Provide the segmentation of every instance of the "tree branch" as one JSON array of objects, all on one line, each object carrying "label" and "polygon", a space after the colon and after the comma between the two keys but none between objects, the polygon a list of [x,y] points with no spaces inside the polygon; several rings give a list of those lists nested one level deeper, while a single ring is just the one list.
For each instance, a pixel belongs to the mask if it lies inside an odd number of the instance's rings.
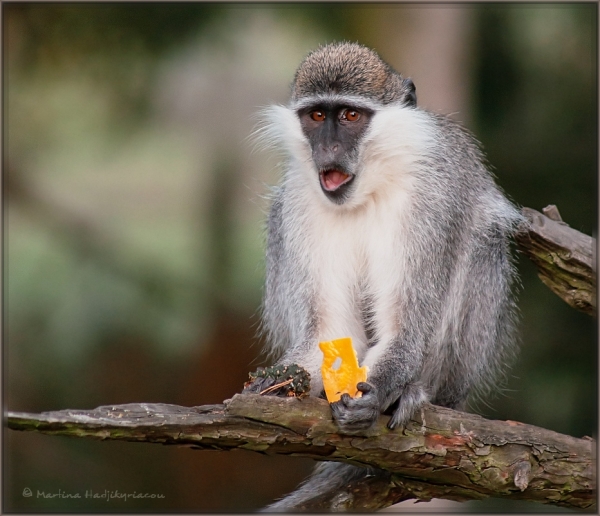
[{"label": "tree branch", "polygon": [[[595,482],[592,464],[593,440],[575,438],[539,428],[510,421],[489,421],[479,416],[428,405],[404,429],[391,431],[386,427],[388,417],[382,415],[376,427],[364,435],[342,435],[332,420],[328,403],[324,400],[310,397],[305,399],[268,397],[238,394],[224,404],[188,408],[162,404],[135,404],[100,407],[91,411],[69,410],[32,414],[12,412],[8,414],[8,427],[17,430],[28,430],[55,435],[182,445],[203,449],[229,450],[237,448],[268,454],[282,454],[345,462],[360,466],[378,467],[390,473],[382,479],[373,478],[350,487],[355,499],[347,508],[378,509],[408,498],[426,499],[439,498],[463,500],[497,497],[535,501],[572,508],[589,509],[595,507]],[[309,507],[331,507],[331,501],[336,492]]]},{"label": "tree branch", "polygon": [[519,247],[533,262],[538,267],[540,280],[569,305],[590,315],[596,315],[596,276],[593,268],[596,240],[591,237],[571,228],[563,222],[555,206],[549,206],[543,210],[545,214],[529,208],[523,208],[522,212],[528,222],[516,238]]}]

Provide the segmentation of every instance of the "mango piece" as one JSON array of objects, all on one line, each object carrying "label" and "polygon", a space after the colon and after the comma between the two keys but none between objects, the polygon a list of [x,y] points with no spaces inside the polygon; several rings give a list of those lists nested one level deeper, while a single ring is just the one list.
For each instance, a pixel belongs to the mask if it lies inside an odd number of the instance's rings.
[{"label": "mango piece", "polygon": [[319,346],[324,355],[321,371],[327,400],[331,403],[338,401],[343,393],[347,393],[352,397],[359,397],[363,394],[355,388],[358,382],[366,381],[368,369],[366,366],[359,368],[358,364],[357,355],[352,345],[352,339],[349,337],[328,341],[320,342]]}]

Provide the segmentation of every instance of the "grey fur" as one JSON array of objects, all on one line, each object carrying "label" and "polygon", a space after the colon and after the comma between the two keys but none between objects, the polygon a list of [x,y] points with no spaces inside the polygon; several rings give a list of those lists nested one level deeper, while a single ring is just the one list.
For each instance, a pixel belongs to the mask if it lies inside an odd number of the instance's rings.
[{"label": "grey fur", "polygon": [[321,496],[327,497],[327,493],[334,487],[339,490],[339,495],[330,500],[328,510],[332,512],[343,512],[352,508],[357,509],[352,505],[353,495],[345,490],[346,485],[350,482],[371,476],[384,476],[391,479],[391,475],[383,470],[372,468],[363,468],[341,463],[325,462],[317,465],[312,476],[298,487],[298,489],[284,499],[266,508],[261,512],[284,512],[288,511],[297,512],[315,512],[313,508]]},{"label": "grey fur", "polygon": [[[475,138],[451,119],[415,108],[435,142],[415,158],[411,169],[411,204],[400,220],[386,220],[384,229],[391,242],[401,237],[403,244],[398,261],[395,309],[389,325],[397,330],[387,342],[380,341],[384,325],[378,317],[377,293],[365,272],[354,271],[357,278],[347,296],[354,296],[347,305],[360,312],[366,343],[362,358],[375,357],[362,398],[344,398],[332,406],[332,413],[342,432],[355,433],[369,428],[379,413],[395,407],[389,427],[403,426],[426,401],[458,409],[475,389],[482,393],[494,386],[514,354],[515,305],[510,291],[516,277],[509,250],[509,239],[522,217],[496,187]],[[307,363],[318,392],[321,386],[319,371],[315,369],[324,308],[319,270],[309,265],[311,251],[302,240],[309,234],[309,212],[327,201],[302,183],[298,170],[306,170],[308,158],[288,152],[288,165],[282,184],[275,189],[268,222],[267,273],[262,322],[277,363]],[[344,100],[361,99],[376,112],[395,105],[413,109],[410,95],[414,88],[370,50],[355,44],[343,43],[322,47],[305,58],[295,76],[290,109],[327,97]],[[272,506],[269,510],[292,510],[306,497],[315,494],[324,471],[338,476],[373,473],[350,466],[334,464],[320,467],[314,481],[309,480],[300,490]],[[358,159],[357,189],[368,183],[369,164]],[[360,208],[350,202],[337,208],[351,220],[360,220]],[[417,151],[405,150],[399,134],[397,153]]]},{"label": "grey fur", "polygon": [[335,93],[343,95],[358,95],[380,102],[385,105],[392,102],[410,102],[411,96],[414,92],[414,86],[410,80],[405,80],[373,51],[360,45],[342,42],[320,47],[316,50],[308,54],[299,67],[295,75],[292,93],[292,100],[296,101],[305,97],[311,97],[320,93]]}]

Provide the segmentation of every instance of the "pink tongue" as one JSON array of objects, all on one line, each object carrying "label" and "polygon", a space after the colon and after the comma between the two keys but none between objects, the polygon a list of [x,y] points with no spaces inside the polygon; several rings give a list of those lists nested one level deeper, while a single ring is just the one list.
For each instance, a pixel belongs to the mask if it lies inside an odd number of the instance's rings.
[{"label": "pink tongue", "polygon": [[341,171],[335,170],[331,170],[324,174],[324,184],[327,190],[333,190],[337,188],[346,181],[349,176]]}]

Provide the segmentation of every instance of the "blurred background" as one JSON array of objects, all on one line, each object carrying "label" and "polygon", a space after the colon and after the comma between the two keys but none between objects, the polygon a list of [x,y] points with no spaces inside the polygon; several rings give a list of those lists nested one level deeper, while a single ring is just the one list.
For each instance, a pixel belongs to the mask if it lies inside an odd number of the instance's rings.
[{"label": "blurred background", "polygon": [[[256,334],[263,279],[264,222],[269,186],[278,181],[277,157],[254,150],[250,136],[262,106],[286,102],[294,72],[304,54],[323,43],[346,38],[375,48],[388,63],[415,81],[420,106],[461,120],[481,140],[502,189],[519,205],[539,209],[555,203],[569,225],[595,237],[597,214],[597,4],[463,4],[459,5],[287,4],[4,4],[3,9],[5,266],[4,410],[33,412],[135,402],[162,402],[189,406],[221,402],[241,390],[248,372],[265,363]],[[310,460],[235,452],[210,452],[143,444],[92,441],[4,431],[3,503],[5,512],[251,512],[293,489],[314,464]],[[576,436],[595,435],[597,424],[597,361],[595,320],[571,308],[542,285],[531,262],[519,255],[522,352],[504,393],[478,409],[485,417],[516,420]],[[165,495],[160,500],[119,501],[24,498],[24,488],[54,493],[114,490]],[[462,510],[549,511],[547,507],[491,500],[463,505]]]}]

